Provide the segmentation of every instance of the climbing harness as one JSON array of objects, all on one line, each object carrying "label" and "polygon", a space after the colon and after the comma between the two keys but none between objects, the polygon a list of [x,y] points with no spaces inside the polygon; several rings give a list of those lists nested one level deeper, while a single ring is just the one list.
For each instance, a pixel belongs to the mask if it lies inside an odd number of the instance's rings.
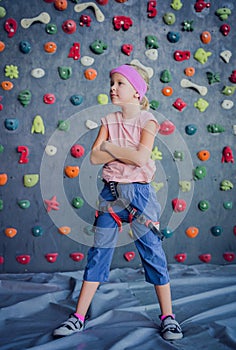
[{"label": "climbing harness", "polygon": [[112,194],[115,199],[114,201],[110,201],[105,207],[102,207],[102,210],[96,211],[95,217],[95,227],[96,225],[96,218],[100,215],[105,211],[109,212],[109,213],[113,218],[117,224],[121,233],[122,229],[122,220],[119,216],[114,210],[113,207],[115,206],[119,206],[125,209],[129,212],[128,222],[131,224],[134,218],[141,224],[145,225],[147,227],[152,231],[162,240],[164,239],[164,235],[161,232],[159,228],[159,222],[154,222],[149,219],[142,213],[140,214],[136,208],[129,204],[127,200],[119,196],[119,194],[117,190],[117,187],[118,183],[113,181],[109,182],[105,182],[109,187]]}]

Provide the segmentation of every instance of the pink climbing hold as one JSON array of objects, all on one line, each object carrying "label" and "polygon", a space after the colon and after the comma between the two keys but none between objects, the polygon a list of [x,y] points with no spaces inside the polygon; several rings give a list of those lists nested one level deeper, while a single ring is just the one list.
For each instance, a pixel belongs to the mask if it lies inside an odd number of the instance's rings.
[{"label": "pink climbing hold", "polygon": [[172,206],[174,211],[177,212],[183,212],[186,208],[187,205],[185,200],[176,198],[172,200]]},{"label": "pink climbing hold", "polygon": [[175,130],[176,127],[175,126],[173,123],[167,120],[163,122],[160,125],[159,133],[162,135],[168,135],[172,134]]},{"label": "pink climbing hold", "polygon": [[44,204],[45,203],[47,208],[47,212],[50,212],[52,210],[59,210],[59,204],[56,199],[56,196],[54,196],[49,200],[44,200]]}]

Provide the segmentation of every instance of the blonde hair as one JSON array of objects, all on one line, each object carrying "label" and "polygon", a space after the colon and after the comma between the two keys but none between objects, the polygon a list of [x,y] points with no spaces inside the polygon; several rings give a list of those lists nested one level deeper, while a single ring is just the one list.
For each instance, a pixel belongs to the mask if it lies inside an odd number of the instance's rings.
[{"label": "blonde hair", "polygon": [[[149,77],[147,71],[139,66],[138,66],[134,64],[127,64],[132,67],[139,73],[146,83],[147,85],[147,92],[149,88]],[[150,107],[148,98],[145,95],[140,102],[141,108],[143,110],[148,110],[149,108]]]}]

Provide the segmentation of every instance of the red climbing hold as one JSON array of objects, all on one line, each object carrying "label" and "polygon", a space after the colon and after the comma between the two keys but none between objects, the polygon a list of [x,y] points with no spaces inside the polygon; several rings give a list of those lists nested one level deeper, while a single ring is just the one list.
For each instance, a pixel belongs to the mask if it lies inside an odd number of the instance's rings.
[{"label": "red climbing hold", "polygon": [[16,256],[16,259],[18,263],[23,264],[28,264],[30,261],[30,257],[31,259],[30,255],[20,255]]},{"label": "red climbing hold", "polygon": [[45,255],[46,260],[51,263],[57,262],[56,261],[58,256],[58,253],[49,253]]},{"label": "red climbing hold", "polygon": [[180,254],[176,254],[175,257],[174,257],[177,262],[184,262],[186,260],[187,256],[187,254],[185,253],[178,253]]},{"label": "red climbing hold", "polygon": [[223,258],[228,262],[232,262],[235,258],[235,253],[233,252],[226,252],[223,254]]},{"label": "red climbing hold", "polygon": [[8,37],[11,38],[15,35],[16,31],[18,26],[16,21],[12,18],[10,18],[6,20],[4,26],[5,29],[8,34]]},{"label": "red climbing hold", "polygon": [[229,162],[234,163],[234,159],[232,149],[228,146],[224,147],[224,148],[222,152],[222,157],[221,161],[222,163],[227,162],[227,163]]},{"label": "red climbing hold", "polygon": [[164,135],[168,135],[172,134],[175,130],[175,125],[171,122],[167,120],[163,122],[160,125],[159,134]]},{"label": "red climbing hold", "polygon": [[149,18],[153,18],[156,17],[157,13],[157,8],[156,10],[157,2],[156,0],[150,0],[152,1],[148,1],[147,8],[148,16]]},{"label": "red climbing hold", "polygon": [[122,28],[124,29],[122,30],[127,30],[131,27],[133,23],[131,18],[130,17],[122,16],[115,16],[113,19],[113,21],[114,29],[119,30]]},{"label": "red climbing hold", "polygon": [[84,254],[79,252],[75,252],[70,254],[70,258],[75,261],[78,262],[84,259]]},{"label": "red climbing hold", "polygon": [[211,258],[211,254],[203,254],[199,256],[199,258],[202,262],[207,263],[209,263],[210,262],[212,257]]},{"label": "red climbing hold", "polygon": [[174,211],[177,212],[183,212],[186,208],[187,205],[185,200],[176,198],[172,200],[172,206]]},{"label": "red climbing hold", "polygon": [[125,259],[129,262],[135,258],[135,252],[131,251],[130,252],[126,252],[124,255]]}]

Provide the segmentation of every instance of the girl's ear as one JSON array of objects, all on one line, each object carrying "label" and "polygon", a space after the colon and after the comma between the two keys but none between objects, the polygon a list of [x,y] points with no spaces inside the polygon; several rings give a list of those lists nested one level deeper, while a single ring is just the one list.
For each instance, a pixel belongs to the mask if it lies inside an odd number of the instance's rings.
[{"label": "girl's ear", "polygon": [[139,98],[140,98],[140,96],[138,92],[136,92],[134,96],[134,97]]}]

